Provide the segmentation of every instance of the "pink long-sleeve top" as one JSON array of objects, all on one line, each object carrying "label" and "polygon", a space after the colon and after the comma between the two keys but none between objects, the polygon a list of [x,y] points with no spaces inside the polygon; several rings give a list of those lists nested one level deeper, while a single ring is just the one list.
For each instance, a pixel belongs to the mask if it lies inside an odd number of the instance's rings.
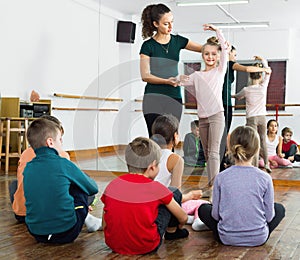
[{"label": "pink long-sleeve top", "polygon": [[[243,88],[240,92],[235,95],[235,97],[241,99],[245,98],[246,100],[246,118],[257,116],[262,116],[267,114],[266,107],[267,89],[269,84],[270,78],[270,74],[265,74],[265,76],[263,80],[260,84],[252,85]],[[264,68],[268,67],[268,62],[264,59],[262,61]]]},{"label": "pink long-sleeve top", "polygon": [[220,56],[219,66],[208,71],[197,71],[191,74],[188,80],[184,81],[183,85],[196,97],[197,103],[197,111],[199,118],[206,118],[216,114],[219,112],[224,111],[222,97],[222,91],[225,74],[227,69],[228,53],[228,49],[222,32],[217,29],[216,33],[222,49]]}]

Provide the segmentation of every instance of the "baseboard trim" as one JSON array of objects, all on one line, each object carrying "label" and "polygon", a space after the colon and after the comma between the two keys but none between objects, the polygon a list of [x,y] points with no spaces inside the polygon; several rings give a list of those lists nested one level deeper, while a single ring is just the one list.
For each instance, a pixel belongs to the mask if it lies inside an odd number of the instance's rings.
[{"label": "baseboard trim", "polygon": [[90,149],[76,150],[66,151],[69,153],[70,157],[71,160],[74,161],[81,160],[92,159],[96,158],[100,156],[112,155],[118,152],[125,150],[126,146],[127,145],[112,145],[114,146],[110,146],[98,147],[98,149]]}]

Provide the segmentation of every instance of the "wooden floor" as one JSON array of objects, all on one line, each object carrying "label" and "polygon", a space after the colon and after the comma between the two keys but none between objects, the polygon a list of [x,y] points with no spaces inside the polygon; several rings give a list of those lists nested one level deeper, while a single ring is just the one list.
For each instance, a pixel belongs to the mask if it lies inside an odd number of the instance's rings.
[{"label": "wooden floor", "polygon": [[[214,241],[212,236],[212,232],[208,231],[195,232],[191,230],[191,226],[186,225],[190,232],[189,238],[175,241],[164,241],[157,253],[151,255],[141,256],[121,256],[114,253],[105,245],[103,232],[88,233],[84,227],[80,235],[73,243],[65,245],[47,245],[38,243],[28,234],[25,224],[17,224],[12,212],[9,197],[8,188],[9,184],[15,177],[15,173],[11,171],[8,176],[3,174],[3,170],[0,174],[0,259],[253,259],[257,260],[264,259],[300,259],[300,168],[292,169],[277,169],[273,171],[272,176],[274,180],[275,190],[275,201],[283,203],[286,208],[286,217],[273,233],[268,241],[265,245],[253,248],[224,246]],[[121,172],[117,172],[87,170],[87,173],[91,175],[96,181],[99,187],[99,197],[108,183]],[[184,175],[183,190],[187,190],[199,187],[199,183],[206,180],[205,177],[194,175]],[[92,214],[99,217],[102,210],[102,204],[98,201]]]}]

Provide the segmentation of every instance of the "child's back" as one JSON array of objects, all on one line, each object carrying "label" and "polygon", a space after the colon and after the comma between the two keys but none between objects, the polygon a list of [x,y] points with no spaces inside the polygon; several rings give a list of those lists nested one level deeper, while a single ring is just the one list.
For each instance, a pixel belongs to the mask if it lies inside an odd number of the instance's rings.
[{"label": "child's back", "polygon": [[142,175],[136,174],[126,174],[112,181],[107,187],[101,199],[104,204],[104,216],[106,224],[105,233],[105,243],[114,251],[121,254],[144,254],[152,251],[160,244],[160,236],[157,230],[157,226],[155,223],[158,213],[158,207],[162,204],[168,204],[171,200],[173,196],[171,192],[161,184],[150,179]]},{"label": "child's back", "polygon": [[232,133],[230,139],[230,152],[235,161],[234,165],[217,175],[215,181],[213,191],[213,204],[204,204],[200,206],[199,211],[200,218],[213,232],[215,239],[226,245],[239,246],[256,246],[264,244],[267,240],[270,234],[280,222],[284,216],[285,210],[281,204],[274,203],[274,193],[272,180],[271,176],[256,167],[252,166],[253,157],[258,153],[260,141],[257,132],[252,128],[248,126],[238,126]]},{"label": "child's back", "polygon": [[27,163],[23,173],[24,177],[23,182],[26,204],[26,216],[25,221],[30,232],[38,242],[51,243],[68,243],[74,241],[78,236],[84,223],[93,225],[92,220],[88,213],[88,195],[92,195],[98,193],[98,188],[96,182],[90,178],[84,173],[74,164],[70,161],[59,156],[58,151],[62,151],[62,133],[59,125],[49,120],[41,118],[33,121],[29,127],[27,133],[28,140],[36,155],[34,159]]},{"label": "child's back", "polygon": [[26,218],[26,222],[31,232],[40,235],[44,235],[63,232],[75,225],[76,221],[76,216],[74,208],[74,199],[69,193],[70,185],[76,186],[89,195],[97,193],[98,189],[94,181],[80,171],[75,164],[68,160],[60,157],[54,148],[42,147],[35,150],[36,156],[31,162],[27,163],[24,173],[24,193],[26,200],[26,207],[27,213]]},{"label": "child's back", "polygon": [[[234,165],[217,175],[214,185],[213,197],[213,201],[219,202],[213,205],[212,216],[219,221],[218,227],[220,237],[223,243],[227,245],[246,246],[250,246],[263,244],[266,240],[268,236],[268,227],[266,223],[271,221],[274,213],[273,200],[273,193],[272,180],[270,175],[253,166],[242,166]],[[237,214],[238,211],[242,214]],[[232,198],[239,198],[237,200]]]},{"label": "child's back", "polygon": [[114,251],[120,254],[128,254],[130,255],[150,253],[158,249],[161,244],[163,237],[170,240],[187,237],[189,232],[181,227],[187,222],[187,216],[178,204],[181,200],[181,194],[179,190],[171,191],[160,183],[152,180],[156,177],[159,170],[159,165],[161,154],[159,146],[151,140],[143,137],[138,137],[131,142],[126,148],[125,153],[125,159],[130,173],[121,176],[109,183],[104,192],[101,199],[104,204],[103,213],[103,223],[105,239],[106,244]]}]

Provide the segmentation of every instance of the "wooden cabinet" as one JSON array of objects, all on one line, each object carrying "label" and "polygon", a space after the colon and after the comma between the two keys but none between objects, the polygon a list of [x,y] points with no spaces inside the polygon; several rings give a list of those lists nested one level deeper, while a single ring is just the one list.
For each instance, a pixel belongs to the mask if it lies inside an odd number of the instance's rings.
[{"label": "wooden cabinet", "polygon": [[21,101],[20,98],[16,97],[2,97],[1,100],[1,117],[20,117],[37,118],[41,116],[46,114],[49,115],[51,114],[51,100],[41,100],[38,102],[29,102]]}]

